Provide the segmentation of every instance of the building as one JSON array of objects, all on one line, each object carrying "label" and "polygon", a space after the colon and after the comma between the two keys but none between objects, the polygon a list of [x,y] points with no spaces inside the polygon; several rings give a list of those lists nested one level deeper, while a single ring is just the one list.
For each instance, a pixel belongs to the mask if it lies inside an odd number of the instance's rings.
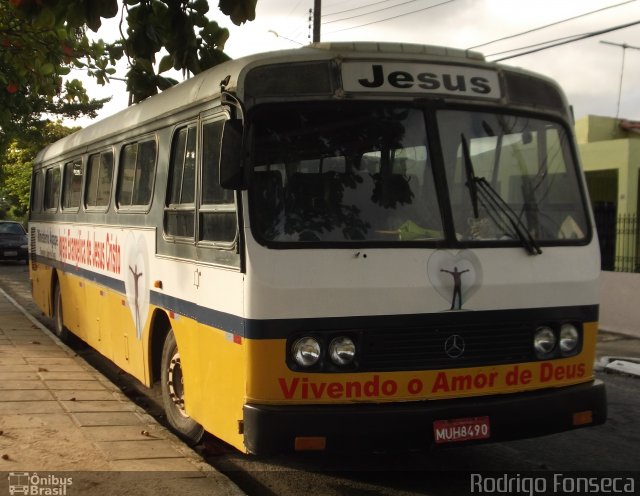
[{"label": "building", "polygon": [[575,127],[576,136],[596,219],[601,246],[603,269],[630,272],[640,272],[640,250],[638,244],[638,224],[640,175],[640,122],[590,115],[577,121]]}]

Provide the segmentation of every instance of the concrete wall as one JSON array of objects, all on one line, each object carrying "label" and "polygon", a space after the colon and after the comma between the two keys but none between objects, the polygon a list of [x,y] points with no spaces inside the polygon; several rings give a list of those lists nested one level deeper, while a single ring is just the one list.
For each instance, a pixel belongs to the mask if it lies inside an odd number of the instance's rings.
[{"label": "concrete wall", "polygon": [[640,274],[616,272],[603,272],[601,274],[600,328],[607,331],[638,336],[640,332]]},{"label": "concrete wall", "polygon": [[624,130],[620,126],[620,119],[590,115],[575,122],[575,131],[582,163],[585,172],[594,171],[618,170],[618,197],[616,201],[618,214],[636,213],[638,209],[638,183],[640,164],[640,134]]}]

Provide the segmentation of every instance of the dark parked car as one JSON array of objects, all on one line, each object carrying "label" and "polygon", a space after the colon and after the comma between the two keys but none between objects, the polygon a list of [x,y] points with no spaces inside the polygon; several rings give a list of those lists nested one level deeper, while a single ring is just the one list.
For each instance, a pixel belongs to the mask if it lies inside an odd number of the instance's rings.
[{"label": "dark parked car", "polygon": [[0,221],[0,260],[28,261],[28,246],[27,235],[24,228],[20,223],[11,221]]}]

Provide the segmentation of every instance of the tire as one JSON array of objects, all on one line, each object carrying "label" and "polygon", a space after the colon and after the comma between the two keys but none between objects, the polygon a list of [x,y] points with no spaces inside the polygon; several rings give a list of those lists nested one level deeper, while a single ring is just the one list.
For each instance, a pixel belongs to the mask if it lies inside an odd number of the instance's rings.
[{"label": "tire", "polygon": [[190,444],[197,444],[202,438],[204,434],[204,430],[201,425],[188,416],[184,408],[184,393],[179,352],[173,331],[170,329],[165,339],[163,347],[161,366],[161,387],[163,404],[167,420],[178,435]]},{"label": "tire", "polygon": [[63,309],[61,292],[60,287],[56,282],[54,290],[54,300],[53,304],[54,316],[54,332],[57,337],[63,342],[67,341],[69,337],[69,333],[68,329],[64,326],[63,315]]}]

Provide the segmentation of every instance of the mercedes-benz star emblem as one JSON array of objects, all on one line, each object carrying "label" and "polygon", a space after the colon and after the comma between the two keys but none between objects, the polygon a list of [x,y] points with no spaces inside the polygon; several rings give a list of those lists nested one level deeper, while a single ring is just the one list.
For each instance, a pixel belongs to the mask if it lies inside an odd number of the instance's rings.
[{"label": "mercedes-benz star emblem", "polygon": [[448,337],[445,342],[444,346],[444,350],[447,355],[451,358],[458,358],[464,354],[465,348],[465,344],[464,339],[459,335],[455,334]]}]

